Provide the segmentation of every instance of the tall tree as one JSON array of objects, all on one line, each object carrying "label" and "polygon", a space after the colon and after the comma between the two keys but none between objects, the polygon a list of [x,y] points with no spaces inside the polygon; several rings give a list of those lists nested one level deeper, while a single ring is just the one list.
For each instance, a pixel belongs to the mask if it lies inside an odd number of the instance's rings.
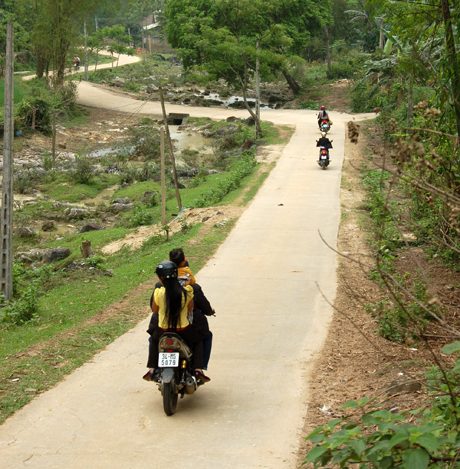
[{"label": "tall tree", "polygon": [[257,117],[248,104],[246,97],[249,85],[254,75],[258,63],[260,76],[268,78],[279,72],[283,72],[292,89],[298,92],[298,86],[289,74],[289,65],[298,58],[298,53],[304,46],[309,37],[309,25],[321,26],[320,18],[325,17],[327,13],[326,8],[319,3],[308,0],[169,0],[166,7],[167,24],[166,29],[168,40],[172,46],[178,48],[186,70],[196,66],[214,79],[223,78],[231,85],[242,91],[246,108],[259,126]]},{"label": "tall tree", "polygon": [[37,59],[37,76],[41,77],[49,66],[50,63],[55,70],[57,82],[60,83],[63,81],[65,68],[67,64],[69,50],[74,45],[78,37],[79,29],[87,16],[101,0],[36,0],[35,4],[37,13],[37,18],[32,36],[32,40],[35,47],[35,51]]}]

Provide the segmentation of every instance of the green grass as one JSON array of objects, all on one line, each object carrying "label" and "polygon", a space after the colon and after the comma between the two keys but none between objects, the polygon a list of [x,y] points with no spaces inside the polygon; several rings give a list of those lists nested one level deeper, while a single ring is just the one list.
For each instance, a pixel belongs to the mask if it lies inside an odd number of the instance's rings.
[{"label": "green grass", "polygon": [[[27,88],[20,76],[14,76],[14,105],[19,103],[25,98]],[[2,109],[3,114],[4,100],[4,79],[0,79],[0,106]]]},{"label": "green grass", "polygon": [[94,177],[89,184],[80,184],[72,182],[72,176],[66,173],[59,172],[48,178],[46,182],[42,183],[38,188],[49,197],[55,200],[66,202],[78,202],[82,200],[95,197],[104,189],[117,183],[119,179],[116,175],[101,174]]}]

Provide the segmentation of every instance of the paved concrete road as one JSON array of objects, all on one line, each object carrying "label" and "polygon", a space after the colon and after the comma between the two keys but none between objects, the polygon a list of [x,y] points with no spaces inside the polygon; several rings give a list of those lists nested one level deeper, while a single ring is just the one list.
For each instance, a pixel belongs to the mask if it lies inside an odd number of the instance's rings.
[{"label": "paved concrete road", "polygon": [[[147,356],[147,320],[120,338],[54,388],[40,396],[0,426],[0,466],[7,468],[114,468],[178,467],[194,469],[247,469],[251,468],[288,469],[297,467],[297,452],[307,411],[308,375],[312,355],[323,343],[332,311],[318,293],[315,281],[332,301],[336,288],[337,257],[319,240],[318,229],[331,244],[335,245],[340,215],[339,191],[344,144],[344,122],[351,117],[332,113],[334,149],[331,153],[332,163],[327,171],[318,168],[315,141],[318,137],[314,113],[306,111],[263,111],[263,118],[274,122],[296,124],[296,130],[277,165],[226,241],[197,277],[217,312],[217,317],[209,319],[215,338],[209,373],[213,380],[194,394],[179,401],[176,415],[168,418],[163,412],[161,395],[153,384],[142,381]],[[79,103],[124,111],[158,115],[158,104],[136,102],[81,83]],[[204,108],[186,108],[168,105],[168,112],[186,112],[192,115],[222,118],[231,115],[246,116],[246,112]]]}]

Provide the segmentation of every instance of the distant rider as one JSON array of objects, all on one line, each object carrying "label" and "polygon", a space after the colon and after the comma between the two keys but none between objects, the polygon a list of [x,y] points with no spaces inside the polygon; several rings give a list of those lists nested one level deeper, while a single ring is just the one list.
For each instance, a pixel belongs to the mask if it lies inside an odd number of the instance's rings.
[{"label": "distant rider", "polygon": [[80,66],[80,62],[81,62],[79,57],[78,54],[75,54],[74,61],[74,65],[76,69],[77,70],[78,70]]},{"label": "distant rider", "polygon": [[330,126],[332,125],[332,122],[331,122],[325,106],[323,105],[321,108],[320,112],[319,112],[317,117],[318,121],[318,125],[321,130],[321,124],[323,120],[327,120]]},{"label": "distant rider", "polygon": [[317,147],[322,147],[327,149],[328,150],[333,148],[332,145],[331,141],[328,139],[325,132],[323,132],[321,133],[321,137],[317,142]]}]

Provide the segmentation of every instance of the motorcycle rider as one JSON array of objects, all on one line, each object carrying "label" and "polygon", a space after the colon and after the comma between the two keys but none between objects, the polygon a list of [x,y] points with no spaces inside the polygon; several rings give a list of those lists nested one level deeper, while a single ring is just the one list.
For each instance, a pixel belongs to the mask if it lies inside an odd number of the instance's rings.
[{"label": "motorcycle rider", "polygon": [[332,123],[331,121],[324,105],[320,107],[322,108],[321,109],[317,116],[319,129],[321,129],[321,123],[323,120],[327,120],[327,121],[331,127]]},{"label": "motorcycle rider", "polygon": [[[204,294],[200,285],[195,283],[195,279],[190,269],[183,250],[179,247],[170,251],[169,256],[170,260],[178,266],[178,279],[183,285],[191,284],[194,295],[193,299],[194,303],[192,323],[194,328],[203,334],[203,370],[207,370],[212,348],[213,335],[209,328],[209,325],[206,316],[215,316],[215,311]],[[149,326],[148,332],[151,336],[158,326],[158,314],[153,314]],[[191,276],[190,281],[182,283],[182,279],[186,276]],[[154,288],[162,288],[161,282],[157,282]],[[154,295],[153,293],[150,300],[150,306],[152,306]]]},{"label": "motorcycle rider", "polygon": [[81,62],[79,57],[78,54],[75,54],[74,61],[74,65],[76,69],[77,70],[78,70],[80,66],[80,62]]},{"label": "motorcycle rider", "polygon": [[317,139],[317,147],[322,147],[327,149],[328,150],[333,148],[332,145],[331,141],[328,139],[325,132],[323,132],[321,133],[321,137],[318,141]]},{"label": "motorcycle rider", "polygon": [[142,377],[149,382],[158,375],[158,343],[163,332],[174,331],[192,346],[193,361],[192,365],[197,379],[206,382],[211,381],[203,372],[203,334],[197,326],[193,327],[188,315],[193,311],[194,303],[193,299],[194,295],[192,286],[188,285],[182,287],[178,280],[178,270],[176,264],[171,261],[163,261],[157,267],[155,271],[161,282],[161,287],[155,289],[151,301],[151,306],[153,313],[152,320],[155,326],[154,315],[158,313],[157,324],[152,330],[150,326],[148,331],[151,335],[149,346],[149,354],[147,366],[151,369]]}]

